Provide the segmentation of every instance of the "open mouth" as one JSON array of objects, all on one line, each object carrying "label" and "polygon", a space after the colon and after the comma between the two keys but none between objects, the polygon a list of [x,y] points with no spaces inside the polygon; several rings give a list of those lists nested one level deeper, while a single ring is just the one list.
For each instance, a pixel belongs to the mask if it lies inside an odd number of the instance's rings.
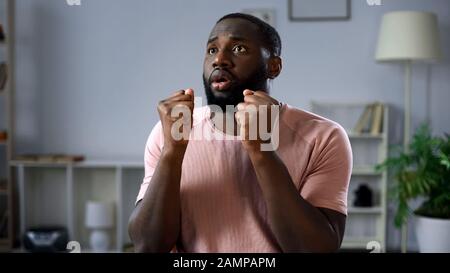
[{"label": "open mouth", "polygon": [[230,86],[231,82],[231,81],[225,78],[222,78],[212,82],[212,85],[213,89],[221,91],[226,89]]},{"label": "open mouth", "polygon": [[232,82],[232,75],[229,73],[223,70],[216,70],[211,74],[210,81],[213,90],[219,91],[223,91],[227,89],[231,86]]}]

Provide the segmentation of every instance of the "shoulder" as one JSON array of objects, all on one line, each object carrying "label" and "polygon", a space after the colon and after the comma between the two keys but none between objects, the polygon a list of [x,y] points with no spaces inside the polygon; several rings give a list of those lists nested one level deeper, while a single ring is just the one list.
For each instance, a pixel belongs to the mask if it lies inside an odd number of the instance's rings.
[{"label": "shoulder", "polygon": [[302,110],[287,104],[283,106],[281,116],[281,124],[285,125],[287,130],[311,144],[323,144],[328,143],[329,145],[330,140],[336,140],[342,142],[348,143],[348,137],[344,128],[336,122],[308,111]]}]

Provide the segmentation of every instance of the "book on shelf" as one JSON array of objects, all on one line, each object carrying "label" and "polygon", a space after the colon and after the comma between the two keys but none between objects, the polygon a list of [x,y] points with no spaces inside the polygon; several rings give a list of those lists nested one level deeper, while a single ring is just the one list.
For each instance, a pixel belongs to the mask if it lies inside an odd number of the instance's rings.
[{"label": "book on shelf", "polygon": [[366,105],[363,112],[359,118],[354,128],[353,129],[353,133],[358,134],[365,134],[378,135],[382,132],[383,112],[384,106],[381,102],[371,103]]},{"label": "book on shelf", "polygon": [[84,156],[80,155],[55,154],[27,154],[25,155],[19,155],[14,158],[14,160],[23,161],[21,162],[40,163],[68,163],[79,162],[84,160]]},{"label": "book on shelf", "polygon": [[5,42],[6,37],[5,34],[4,29],[2,24],[0,24],[0,43]]},{"label": "book on shelf", "polygon": [[3,62],[4,63],[0,63],[0,91],[4,89],[7,81],[7,64]]},{"label": "book on shelf", "polygon": [[7,234],[7,224],[8,214],[8,210],[2,210],[4,211],[0,211],[1,215],[0,213],[0,238],[5,238]]},{"label": "book on shelf", "polygon": [[0,192],[6,192],[7,190],[7,180],[5,179],[0,178]]},{"label": "book on shelf", "polygon": [[357,123],[353,130],[354,133],[357,134],[367,133],[370,127],[372,114],[373,114],[373,104],[369,104],[365,106],[364,110]]},{"label": "book on shelf", "polygon": [[381,103],[376,103],[374,106],[373,111],[374,111],[371,129],[370,133],[372,134],[370,135],[379,135],[382,131],[383,115],[384,105]]},{"label": "book on shelf", "polygon": [[5,142],[7,139],[7,132],[5,131],[0,131],[0,142]]}]

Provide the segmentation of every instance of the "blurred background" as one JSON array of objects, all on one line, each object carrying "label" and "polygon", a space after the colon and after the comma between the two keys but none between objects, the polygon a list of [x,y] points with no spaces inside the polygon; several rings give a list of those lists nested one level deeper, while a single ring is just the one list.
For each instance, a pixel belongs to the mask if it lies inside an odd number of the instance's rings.
[{"label": "blurred background", "polygon": [[[395,183],[387,170],[375,171],[375,165],[395,154],[392,145],[409,143],[417,128],[426,121],[433,136],[440,136],[450,131],[448,104],[450,100],[450,0],[354,0],[350,1],[272,0],[226,1],[222,0],[0,0],[0,15],[3,37],[0,51],[0,87],[0,223],[0,243],[2,251],[64,251],[68,241],[74,241],[68,249],[94,252],[90,239],[94,231],[106,232],[110,244],[103,250],[116,252],[133,251],[127,233],[127,224],[143,175],[143,158],[145,142],[151,130],[159,119],[156,110],[157,102],[179,89],[192,88],[205,99],[201,75],[206,42],[210,31],[219,17],[232,12],[246,12],[257,16],[272,24],[278,31],[282,40],[283,72],[273,83],[271,95],[283,102],[337,120],[348,130],[354,152],[355,164],[349,194],[349,216],[342,251],[402,251],[420,251],[413,219],[408,220],[407,232],[393,226],[398,204],[389,198],[390,186]],[[383,19],[386,14],[396,11],[418,11],[410,16]],[[420,40],[409,40],[402,49],[398,34],[407,33]],[[406,23],[411,20],[404,31],[396,28]],[[411,207],[420,206],[420,201],[412,200]],[[411,98],[411,104],[405,101],[405,96]],[[395,34],[381,34],[381,30]]]}]

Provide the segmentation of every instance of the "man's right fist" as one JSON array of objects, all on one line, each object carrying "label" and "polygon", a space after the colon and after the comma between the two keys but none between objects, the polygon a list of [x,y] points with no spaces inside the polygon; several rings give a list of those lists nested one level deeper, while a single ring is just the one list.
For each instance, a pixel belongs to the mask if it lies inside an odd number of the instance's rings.
[{"label": "man's right fist", "polygon": [[168,98],[159,102],[158,107],[158,111],[162,125],[164,136],[164,147],[168,149],[180,149],[185,150],[187,146],[190,132],[192,127],[192,116],[194,105],[194,93],[193,89],[187,89],[178,91]]}]

